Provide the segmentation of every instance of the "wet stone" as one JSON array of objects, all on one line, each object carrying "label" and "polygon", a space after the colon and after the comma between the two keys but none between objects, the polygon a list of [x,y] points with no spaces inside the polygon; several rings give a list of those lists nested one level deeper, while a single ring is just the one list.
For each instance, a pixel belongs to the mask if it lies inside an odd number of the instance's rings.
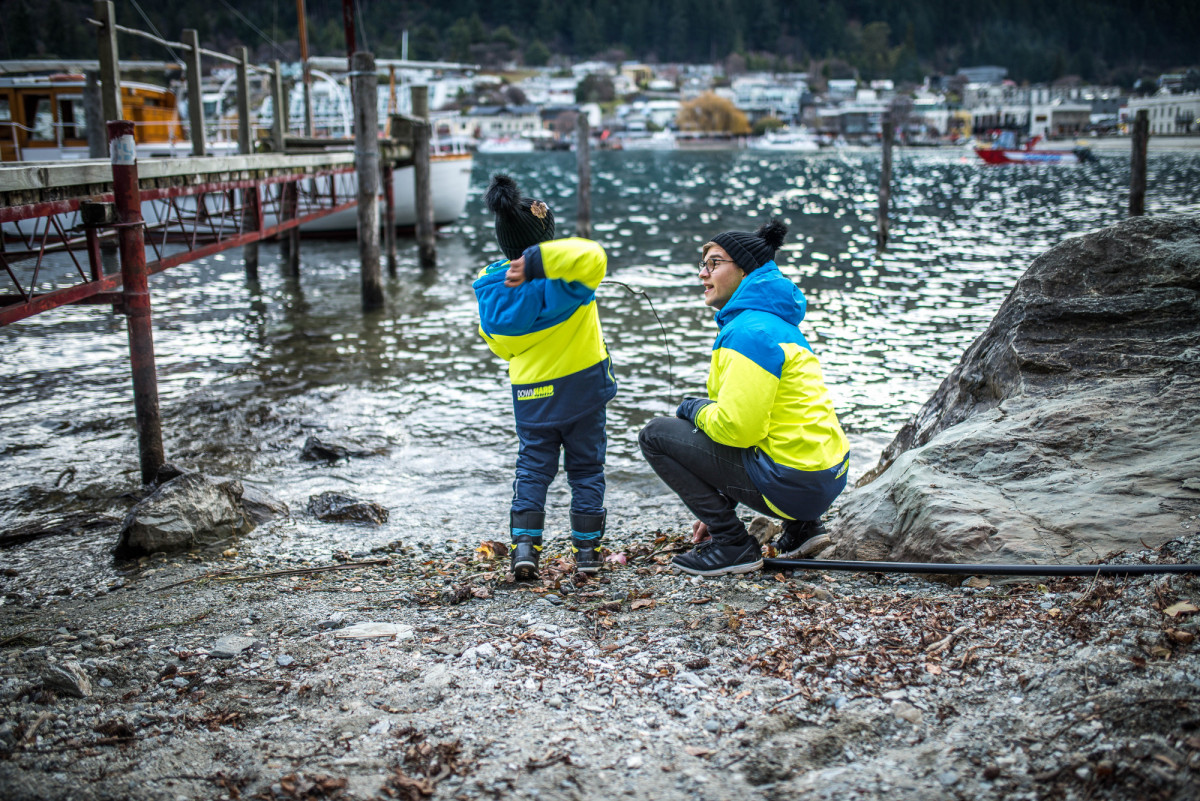
[{"label": "wet stone", "polygon": [[329,491],[311,497],[308,504],[308,512],[319,520],[326,522],[345,522],[381,525],[388,520],[388,510],[375,502],[366,501],[336,492]]},{"label": "wet stone", "polygon": [[309,436],[305,442],[300,457],[301,461],[335,462],[354,457],[362,457],[376,455],[371,451],[357,448],[348,443],[336,441],[325,442],[314,436]]},{"label": "wet stone", "polygon": [[344,625],[346,616],[343,612],[335,612],[326,619],[317,624],[320,629],[330,630],[339,628]]}]

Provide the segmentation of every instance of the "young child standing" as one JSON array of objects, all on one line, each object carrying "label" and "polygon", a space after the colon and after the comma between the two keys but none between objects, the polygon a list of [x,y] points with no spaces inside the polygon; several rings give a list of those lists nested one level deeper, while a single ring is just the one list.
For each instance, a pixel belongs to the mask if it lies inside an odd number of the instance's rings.
[{"label": "young child standing", "polygon": [[512,178],[496,174],[488,187],[484,202],[495,215],[496,237],[505,258],[485,267],[473,284],[480,313],[480,332],[492,351],[508,362],[519,448],[510,515],[511,567],[518,581],[536,578],[542,545],[547,489],[558,470],[560,449],[571,492],[570,518],[572,547],[578,571],[595,574],[600,568],[600,546],[605,526],[604,487],[606,403],[616,395],[616,383],[601,330],[594,293],[606,273],[606,253],[597,243],[581,238],[554,239],[554,215],[545,202],[522,196]]}]

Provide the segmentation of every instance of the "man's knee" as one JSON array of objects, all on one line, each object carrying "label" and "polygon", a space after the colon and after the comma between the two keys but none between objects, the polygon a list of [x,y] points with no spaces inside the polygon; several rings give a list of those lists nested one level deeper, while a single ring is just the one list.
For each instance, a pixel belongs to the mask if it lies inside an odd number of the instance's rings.
[{"label": "man's knee", "polygon": [[673,417],[658,417],[649,421],[639,434],[638,441],[644,455],[655,454],[667,454],[680,451],[687,443],[694,427],[690,422]]},{"label": "man's knee", "polygon": [[662,434],[674,418],[658,417],[650,420],[639,433],[638,438],[639,447],[645,456],[648,452],[662,453]]}]

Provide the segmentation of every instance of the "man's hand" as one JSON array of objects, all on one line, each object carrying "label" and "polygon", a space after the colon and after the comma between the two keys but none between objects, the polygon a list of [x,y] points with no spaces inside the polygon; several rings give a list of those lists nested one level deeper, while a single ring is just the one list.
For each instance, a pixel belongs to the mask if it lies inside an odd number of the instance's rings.
[{"label": "man's hand", "polygon": [[523,255],[517,259],[511,261],[505,275],[505,287],[515,288],[521,285],[525,282],[525,257]]},{"label": "man's hand", "polygon": [[698,544],[708,540],[710,536],[707,525],[700,521],[694,521],[692,529],[692,544]]}]

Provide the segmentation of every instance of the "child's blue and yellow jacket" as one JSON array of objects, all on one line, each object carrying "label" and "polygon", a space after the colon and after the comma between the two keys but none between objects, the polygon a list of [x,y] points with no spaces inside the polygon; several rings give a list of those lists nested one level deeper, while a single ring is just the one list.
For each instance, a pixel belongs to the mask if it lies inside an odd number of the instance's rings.
[{"label": "child's blue and yellow jacket", "polygon": [[599,322],[594,292],[606,274],[606,254],[599,244],[579,237],[544,242],[524,251],[526,281],[515,289],[503,286],[509,260],[488,264],[473,283],[480,314],[480,333],[495,354],[508,361],[516,423],[521,426],[546,427],[566,425],[603,406],[615,396],[617,386]]},{"label": "child's blue and yellow jacket", "polygon": [[715,442],[746,449],[742,460],[755,486],[771,509],[788,518],[807,519],[800,499],[817,484],[828,485],[827,479],[842,479],[848,466],[848,441],[838,421],[817,357],[798,327],[806,312],[806,297],[771,261],[746,275],[725,306],[715,314],[720,331],[713,345],[707,388],[711,402],[693,411],[692,422]]}]

